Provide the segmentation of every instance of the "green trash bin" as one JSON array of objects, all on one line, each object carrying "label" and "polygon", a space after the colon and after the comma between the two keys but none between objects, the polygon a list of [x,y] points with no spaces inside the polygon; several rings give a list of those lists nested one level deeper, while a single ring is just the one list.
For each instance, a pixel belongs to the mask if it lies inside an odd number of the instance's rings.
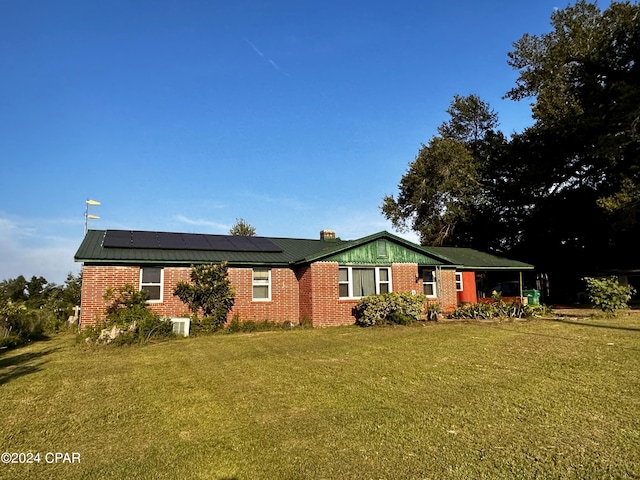
[{"label": "green trash bin", "polygon": [[530,305],[540,305],[540,291],[535,289],[531,289],[533,290],[527,290],[523,291],[523,295],[528,298],[527,299],[527,303]]}]

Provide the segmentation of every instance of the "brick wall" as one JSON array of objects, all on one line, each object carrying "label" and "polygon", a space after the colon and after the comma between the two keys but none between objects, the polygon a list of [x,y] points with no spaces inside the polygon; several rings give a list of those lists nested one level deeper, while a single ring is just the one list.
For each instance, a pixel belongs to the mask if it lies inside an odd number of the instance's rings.
[{"label": "brick wall", "polygon": [[312,300],[313,296],[313,289],[311,267],[309,266],[297,268],[295,273],[298,283],[299,293],[299,297],[300,319],[303,320],[312,322],[313,316],[313,304]]},{"label": "brick wall", "polygon": [[[164,267],[163,272],[164,280],[163,287],[162,302],[149,302],[149,309],[159,315],[173,317],[184,317],[190,315],[190,311],[187,305],[182,302],[179,298],[173,295],[174,288],[179,281],[190,282],[190,277],[191,267]],[[140,285],[137,282],[136,286]]]},{"label": "brick wall", "polygon": [[300,292],[300,312],[301,318],[309,319],[314,327],[321,327],[353,324],[355,320],[352,314],[352,310],[358,300],[339,300],[338,273],[338,262],[317,262],[297,270]]},{"label": "brick wall", "polygon": [[108,287],[118,287],[123,285],[129,283],[137,287],[139,284],[139,267],[121,266],[100,266],[84,265],[82,269],[82,289],[81,302],[80,325],[83,327],[94,325],[104,319],[106,304],[103,300],[103,295]]},{"label": "brick wall", "polygon": [[455,283],[456,277],[455,270],[443,270],[440,271],[440,295],[438,299],[441,308],[444,313],[449,313],[456,309],[457,305],[457,295]]},{"label": "brick wall", "polygon": [[[229,319],[237,314],[241,320],[268,320],[280,322],[291,321],[295,323],[299,322],[299,299],[298,284],[294,272],[288,268],[272,269],[271,275],[272,295],[271,301],[252,301],[252,281],[253,277],[251,268],[229,268],[229,278],[236,291],[234,307],[229,314]],[[81,305],[81,325],[84,327],[98,323],[106,318],[104,312],[107,305],[102,299],[107,287],[119,287],[128,283],[138,288],[140,281],[140,266],[83,266],[83,285]],[[190,281],[190,267],[164,267],[163,272],[164,277],[162,302],[149,302],[149,310],[164,316],[186,316],[190,314],[188,307],[177,297],[173,295],[173,290],[179,281]]]},{"label": "brick wall", "polygon": [[413,263],[394,263],[391,268],[392,270],[392,281],[393,291],[398,292],[410,292],[423,293],[422,278],[418,279],[418,265]]},{"label": "brick wall", "polygon": [[[349,325],[354,323],[353,309],[358,301],[357,299],[339,299],[338,274],[339,266],[337,262],[317,262],[299,271],[298,276],[300,288],[300,300],[301,316],[310,319],[313,325],[317,327],[344,325]],[[418,264],[393,264],[391,270],[393,291],[412,291],[421,292],[422,284],[415,281],[418,274]]]},{"label": "brick wall", "polygon": [[[288,268],[275,268],[271,270],[271,301],[253,301],[252,296],[252,283],[253,277],[251,268],[229,268],[229,277],[236,293],[234,307],[230,312],[228,318],[238,315],[241,320],[267,320],[279,322],[289,321],[297,323],[305,317],[315,326],[349,325],[355,322],[352,310],[358,300],[339,299],[338,262],[317,262],[294,271]],[[83,270],[83,285],[81,307],[81,326],[93,325],[104,318],[105,303],[102,299],[107,287],[118,287],[128,283],[138,287],[140,280],[140,266],[100,266],[84,265]],[[173,289],[180,280],[189,281],[190,267],[165,267],[164,272],[163,302],[149,304],[152,311],[165,316],[185,316],[189,314],[188,307],[173,295]],[[392,264],[392,291],[400,292],[404,291],[422,293],[422,279],[416,280],[418,273],[418,264]],[[440,276],[441,294],[438,300],[444,312],[455,310],[458,301],[455,288],[455,270],[442,270]],[[465,289],[473,283],[465,277]]]},{"label": "brick wall", "polygon": [[253,300],[253,268],[229,268],[229,278],[235,290],[235,298],[234,305],[228,316],[230,320],[235,314],[242,320],[248,320],[261,321],[266,320],[278,322],[290,321],[297,325],[300,319],[299,290],[297,278],[293,270],[286,268],[271,268],[271,301]]}]

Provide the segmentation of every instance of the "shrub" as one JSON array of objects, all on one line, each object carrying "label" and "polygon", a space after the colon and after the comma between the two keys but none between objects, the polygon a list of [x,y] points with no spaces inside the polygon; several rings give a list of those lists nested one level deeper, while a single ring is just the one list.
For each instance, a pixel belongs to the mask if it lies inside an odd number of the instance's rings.
[{"label": "shrub", "polygon": [[377,295],[373,295],[365,297],[359,300],[354,309],[356,320],[356,324],[362,326],[370,326],[388,323],[396,323],[407,324],[421,319],[427,299],[425,295],[416,295],[406,292],[393,292]]},{"label": "shrub", "polygon": [[[167,338],[173,336],[173,326],[170,320],[162,318],[148,309],[146,302],[146,292],[137,290],[130,284],[126,284],[118,288],[108,288],[103,298],[109,303],[105,310],[106,316],[106,321],[98,327],[84,331],[84,337],[93,339],[101,343],[111,343],[117,345],[132,344],[137,343],[142,344],[148,342],[152,339]],[[104,330],[112,330],[113,336],[103,336]]]},{"label": "shrub", "polygon": [[432,302],[427,304],[425,311],[425,319],[428,321],[438,321],[439,319],[440,311],[440,307],[438,303],[437,303]]},{"label": "shrub", "polygon": [[586,277],[583,279],[586,283],[589,298],[593,307],[599,309],[608,314],[614,315],[620,310],[627,309],[629,300],[636,292],[632,286],[620,284],[616,276],[598,278]]},{"label": "shrub", "polygon": [[388,323],[402,325],[409,325],[417,320],[406,314],[395,311],[390,313],[386,319],[387,324]]},{"label": "shrub", "polygon": [[495,296],[492,303],[479,303],[465,304],[458,306],[454,312],[449,315],[450,318],[465,319],[475,319],[510,318],[529,318],[542,315],[548,312],[547,307],[539,305],[528,305],[517,302],[504,302],[499,296]]},{"label": "shrub", "polygon": [[268,320],[258,321],[249,320],[241,321],[238,315],[234,315],[232,319],[225,330],[228,333],[244,333],[257,332],[270,331],[289,330],[295,327],[293,322],[277,322]]},{"label": "shrub", "polygon": [[[234,303],[234,291],[228,278],[228,264],[224,262],[220,264],[206,264],[192,267],[190,276],[193,283],[178,282],[173,293],[185,303],[196,317],[191,321],[195,326],[195,333],[208,331],[213,332],[218,330],[227,322],[227,315]],[[203,319],[197,318],[201,312]]]},{"label": "shrub", "polygon": [[213,333],[223,328],[226,322],[226,314],[224,317],[220,316],[209,316],[199,317],[196,315],[192,315],[191,320],[190,335],[195,336],[199,334],[209,333]]},{"label": "shrub", "polygon": [[13,347],[18,346],[32,340],[43,338],[47,330],[48,312],[29,308],[22,302],[13,302],[10,300],[4,300],[0,302],[0,346],[7,347]]}]

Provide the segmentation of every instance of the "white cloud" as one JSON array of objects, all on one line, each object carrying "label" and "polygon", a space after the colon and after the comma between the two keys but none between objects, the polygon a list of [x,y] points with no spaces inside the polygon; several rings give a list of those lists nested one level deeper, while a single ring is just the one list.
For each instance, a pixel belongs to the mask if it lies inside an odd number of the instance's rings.
[{"label": "white cloud", "polygon": [[27,278],[34,276],[41,276],[54,283],[63,284],[69,272],[76,274],[80,271],[80,264],[74,263],[74,255],[79,245],[77,239],[59,237],[40,233],[37,228],[25,222],[15,221],[5,218],[0,218],[0,280],[15,278],[21,275]]},{"label": "white cloud", "polygon": [[173,218],[181,223],[193,226],[213,228],[215,230],[224,230],[228,231],[232,226],[215,222],[209,220],[201,219],[192,219],[187,217],[183,215],[177,215]]}]

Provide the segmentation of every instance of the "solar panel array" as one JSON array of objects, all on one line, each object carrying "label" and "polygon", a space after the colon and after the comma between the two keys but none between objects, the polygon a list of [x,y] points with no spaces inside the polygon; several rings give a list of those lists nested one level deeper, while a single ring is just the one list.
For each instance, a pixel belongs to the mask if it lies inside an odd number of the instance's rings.
[{"label": "solar panel array", "polygon": [[283,252],[280,248],[267,238],[259,237],[201,234],[159,232],[139,231],[107,230],[103,242],[103,247],[108,248],[164,249],[173,250],[199,250],[245,252]]}]

